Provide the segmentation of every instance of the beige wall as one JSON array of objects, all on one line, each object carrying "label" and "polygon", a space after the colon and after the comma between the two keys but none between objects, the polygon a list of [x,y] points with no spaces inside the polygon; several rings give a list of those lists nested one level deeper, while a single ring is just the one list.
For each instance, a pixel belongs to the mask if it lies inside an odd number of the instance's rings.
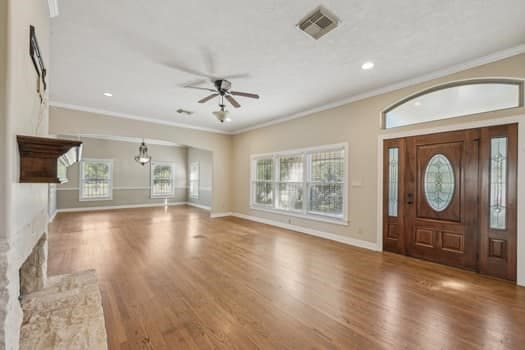
[{"label": "beige wall", "polygon": [[[109,206],[139,205],[144,204],[148,205],[164,203],[164,199],[152,199],[150,193],[150,165],[142,166],[134,161],[134,157],[138,152],[139,143],[90,138],[79,138],[83,143],[83,158],[108,159],[113,159],[113,199],[98,201],[79,201],[79,162],[67,169],[68,182],[57,187],[57,209],[64,209]],[[153,161],[163,161],[175,163],[175,197],[167,199],[171,203],[186,202],[187,152],[186,147],[179,147],[153,144],[149,143],[148,148],[149,154],[153,157]]]},{"label": "beige wall", "polygon": [[[42,55],[47,66],[49,67],[49,24],[47,2],[39,0],[7,0],[7,14],[5,8],[5,0],[0,4],[4,8],[0,11],[1,27],[7,22],[7,61],[1,65],[6,68],[6,110],[4,124],[5,131],[1,141],[6,143],[2,148],[4,153],[5,191],[2,196],[7,234],[0,238],[0,256],[6,254],[0,264],[0,299],[0,348],[18,349],[19,330],[22,319],[22,313],[18,299],[19,293],[19,268],[43,233],[47,231],[47,206],[48,186],[44,184],[18,184],[19,161],[16,134],[47,136],[48,113],[46,107],[41,107],[39,98],[36,93],[36,74],[28,52],[29,42],[29,25],[33,24],[36,29]],[[4,39],[0,39],[1,46]],[[0,55],[4,56],[5,50]]]},{"label": "beige wall", "polygon": [[[525,79],[525,55],[520,55],[508,59],[464,71],[450,76],[359,101],[304,117],[275,125],[250,131],[234,136],[232,162],[236,165],[233,174],[233,211],[261,218],[305,227],[370,242],[376,242],[377,232],[377,206],[378,138],[380,134],[403,130],[432,127],[469,121],[514,115],[525,114],[525,108],[516,109],[422,124],[385,131],[380,129],[381,112],[388,106],[413,93],[434,85],[451,81],[470,78],[497,77],[507,77]],[[348,213],[350,222],[348,226],[322,223],[283,215],[251,210],[249,204],[250,192],[250,155],[255,154],[322,145],[346,142],[349,146],[349,161],[350,167],[348,193],[349,206]]]},{"label": "beige wall", "polygon": [[191,168],[191,164],[194,162],[199,162],[199,199],[191,198],[188,194],[188,201],[203,206],[210,207],[212,202],[212,182],[213,156],[212,152],[191,147],[188,150],[187,160],[188,180],[188,188],[189,186],[189,172]]},{"label": "beige wall", "polygon": [[212,186],[214,190],[214,195],[212,201],[212,212],[231,212],[231,192],[230,188],[232,175],[231,156],[232,137],[228,135],[203,131],[156,124],[98,114],[55,107],[50,107],[50,132],[57,135],[61,134],[70,135],[87,134],[121,136],[126,137],[141,137],[158,140],[168,141],[187,146],[211,151],[213,155],[213,179]]}]

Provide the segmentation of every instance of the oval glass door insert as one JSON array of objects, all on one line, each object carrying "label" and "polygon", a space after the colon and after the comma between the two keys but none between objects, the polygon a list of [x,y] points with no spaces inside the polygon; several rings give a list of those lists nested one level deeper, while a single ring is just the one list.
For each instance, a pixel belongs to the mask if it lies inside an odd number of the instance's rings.
[{"label": "oval glass door insert", "polygon": [[442,154],[436,154],[429,161],[424,174],[424,190],[427,202],[432,209],[439,212],[444,211],[451,203],[454,193],[455,185],[454,172],[451,164],[448,158]]}]

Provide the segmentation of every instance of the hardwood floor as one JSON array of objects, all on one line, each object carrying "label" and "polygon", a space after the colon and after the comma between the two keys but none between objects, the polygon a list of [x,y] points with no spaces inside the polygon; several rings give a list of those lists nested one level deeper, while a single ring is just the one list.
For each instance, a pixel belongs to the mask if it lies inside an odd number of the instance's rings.
[{"label": "hardwood floor", "polygon": [[181,206],[78,213],[61,213],[50,226],[49,245],[49,272],[53,275],[95,268],[100,281],[110,349],[475,349],[523,349],[525,345],[525,289],[507,282],[460,270],[389,253],[378,253],[236,218],[210,219],[207,211]]}]

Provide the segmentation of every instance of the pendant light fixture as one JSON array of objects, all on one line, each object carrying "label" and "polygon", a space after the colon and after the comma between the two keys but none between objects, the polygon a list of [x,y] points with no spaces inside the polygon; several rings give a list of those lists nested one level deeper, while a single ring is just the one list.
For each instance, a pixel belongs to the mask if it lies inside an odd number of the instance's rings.
[{"label": "pendant light fixture", "polygon": [[134,158],[136,162],[140,163],[143,166],[151,161],[151,156],[148,155],[148,149],[144,141],[144,139],[139,147],[139,154]]}]

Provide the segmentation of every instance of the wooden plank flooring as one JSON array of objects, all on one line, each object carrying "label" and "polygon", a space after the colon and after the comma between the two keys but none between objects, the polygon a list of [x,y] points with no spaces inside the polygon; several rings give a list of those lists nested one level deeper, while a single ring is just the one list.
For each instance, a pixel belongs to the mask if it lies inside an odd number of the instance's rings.
[{"label": "wooden plank flooring", "polygon": [[49,272],[53,275],[95,268],[100,282],[110,349],[525,349],[525,288],[473,273],[387,253],[378,253],[236,218],[209,219],[209,212],[184,206],[166,208],[148,208],[78,213],[61,213],[50,226],[49,247]]}]

